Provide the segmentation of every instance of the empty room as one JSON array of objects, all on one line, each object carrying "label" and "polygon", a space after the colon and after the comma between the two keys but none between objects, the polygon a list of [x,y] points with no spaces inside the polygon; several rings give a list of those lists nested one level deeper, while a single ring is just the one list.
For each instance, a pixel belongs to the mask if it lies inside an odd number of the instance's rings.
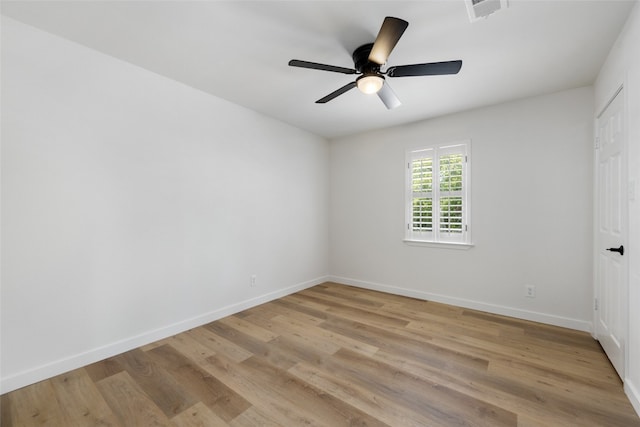
[{"label": "empty room", "polygon": [[640,426],[640,2],[636,0],[246,1],[1,1],[1,126],[0,425],[5,426],[488,426]]}]

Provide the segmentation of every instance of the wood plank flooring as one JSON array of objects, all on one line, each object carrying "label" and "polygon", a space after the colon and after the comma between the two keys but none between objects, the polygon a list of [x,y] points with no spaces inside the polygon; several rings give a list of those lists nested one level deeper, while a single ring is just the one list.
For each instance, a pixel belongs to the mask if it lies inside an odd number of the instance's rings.
[{"label": "wood plank flooring", "polygon": [[597,343],[585,333],[434,303],[396,296],[330,283],[326,283],[203,326],[1,396],[1,426],[330,426],[640,426],[640,421],[623,392],[622,384]]}]

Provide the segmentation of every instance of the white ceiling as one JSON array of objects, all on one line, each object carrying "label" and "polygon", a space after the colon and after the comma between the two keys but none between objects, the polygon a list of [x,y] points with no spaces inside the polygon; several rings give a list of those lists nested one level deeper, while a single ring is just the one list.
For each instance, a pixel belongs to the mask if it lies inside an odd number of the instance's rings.
[{"label": "white ceiling", "polygon": [[[470,23],[463,0],[419,1],[301,1],[42,1],[2,1],[2,14],[84,45],[325,137],[331,138],[424,119],[514,99],[592,84],[634,4],[634,0],[565,1],[510,0],[510,7],[478,22]],[[409,27],[389,58],[388,66],[463,59],[463,67],[458,75],[387,79],[404,105],[394,110],[387,110],[376,95],[365,95],[354,89],[324,105],[313,102],[352,80],[354,76],[286,66],[290,59],[299,59],[353,68],[351,53],[356,47],[373,41],[385,16],[395,16],[409,21]]]}]

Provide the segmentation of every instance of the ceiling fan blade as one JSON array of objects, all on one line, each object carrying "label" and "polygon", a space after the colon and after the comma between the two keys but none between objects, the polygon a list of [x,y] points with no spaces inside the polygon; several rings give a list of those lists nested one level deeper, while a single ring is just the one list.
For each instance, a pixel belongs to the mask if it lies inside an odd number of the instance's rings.
[{"label": "ceiling fan blade", "polygon": [[349,83],[326,96],[316,101],[316,103],[326,103],[331,100],[348,91],[356,87],[356,82],[354,81]]},{"label": "ceiling fan blade", "polygon": [[369,61],[381,65],[385,64],[391,52],[408,26],[408,22],[398,18],[392,17],[387,17],[385,18],[368,57]]},{"label": "ceiling fan blade", "polygon": [[288,66],[298,67],[325,71],[336,72],[346,74],[355,74],[357,70],[341,67],[311,62],[299,60],[293,60],[289,61]]},{"label": "ceiling fan blade", "polygon": [[390,77],[423,76],[430,75],[440,75],[457,74],[460,70],[462,66],[462,60],[457,60],[453,61],[429,63],[397,66],[391,67],[386,71],[386,75]]},{"label": "ceiling fan blade", "polygon": [[398,107],[402,105],[395,93],[389,85],[385,82],[382,87],[377,93],[379,97],[388,109],[393,109]]}]

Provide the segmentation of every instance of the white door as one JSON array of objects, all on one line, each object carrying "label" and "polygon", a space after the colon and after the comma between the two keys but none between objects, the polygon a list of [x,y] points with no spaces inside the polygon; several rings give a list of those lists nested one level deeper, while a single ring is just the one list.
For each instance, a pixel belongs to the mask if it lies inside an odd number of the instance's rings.
[{"label": "white door", "polygon": [[597,119],[596,160],[596,210],[595,214],[596,222],[595,308],[595,335],[620,376],[624,378],[626,332],[627,328],[627,257],[624,253],[626,239],[627,213],[626,183],[627,179],[625,147],[624,100],[623,92],[620,91]]}]

